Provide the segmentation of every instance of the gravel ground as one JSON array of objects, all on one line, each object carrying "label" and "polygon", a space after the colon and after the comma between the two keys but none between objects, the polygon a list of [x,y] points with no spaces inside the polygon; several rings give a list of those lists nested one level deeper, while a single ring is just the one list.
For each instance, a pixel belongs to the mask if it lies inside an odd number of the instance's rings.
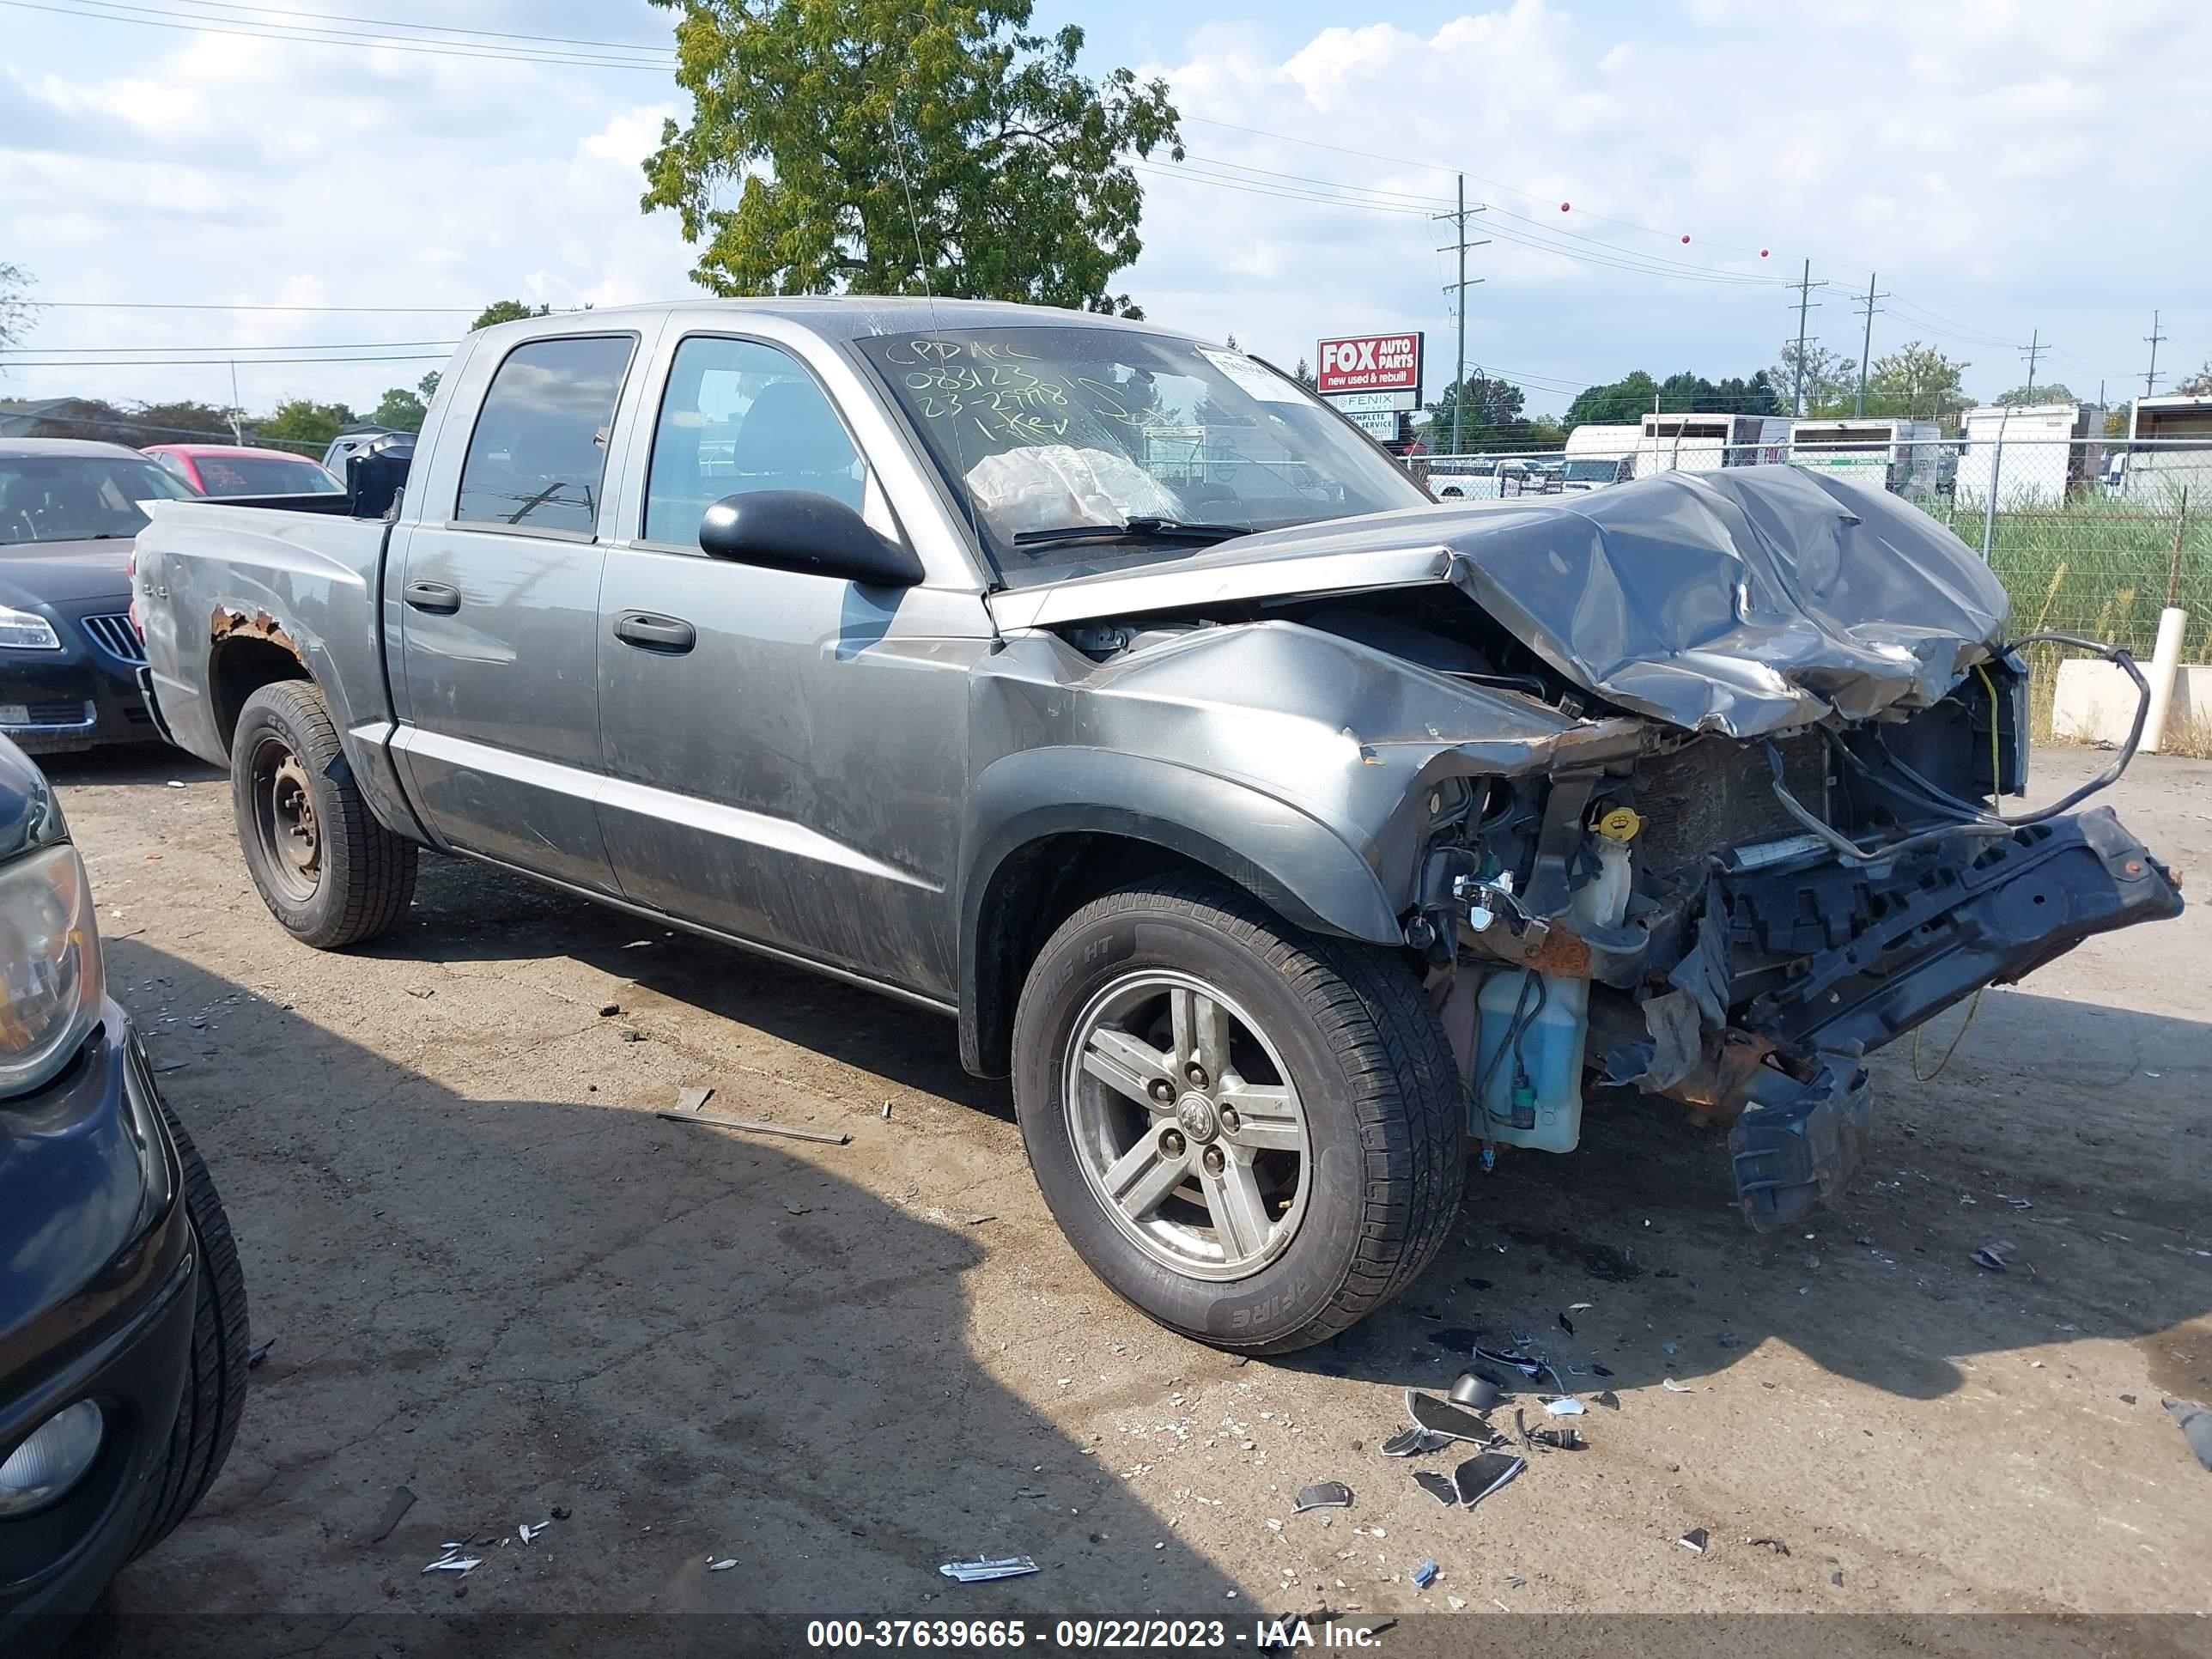
[{"label": "gravel ground", "polygon": [[[252,894],[234,846],[227,784],[180,756],[138,754],[51,764],[100,894],[112,991],[132,1010],[228,1201],[267,1357],[227,1469],[195,1518],[116,1584],[106,1612],[251,1614],[316,1648],[369,1615],[427,1611],[578,1614],[760,1610],[844,1615],[1437,1611],[2198,1613],[2212,1604],[2212,1488],[2160,1401],[2212,1398],[2212,930],[2206,911],[2092,943],[2017,988],[1991,991],[1941,1077],[1920,1083],[1902,1046],[1875,1060],[1881,1103],[1872,1163],[1847,1199],[1800,1233],[1761,1239],[1734,1217],[1720,1142],[1656,1105],[1593,1108],[1576,1156],[1516,1155],[1471,1184],[1454,1243],[1403,1302],[1328,1347],[1289,1361],[1241,1363],[1159,1331],[1104,1292],[1060,1240],[1029,1180],[1005,1089],[960,1073],[950,1024],[896,1004],[659,930],[478,866],[428,858],[412,918],[367,953],[319,956],[284,937]],[[1465,1332],[1534,1341],[1619,1401],[1582,1419],[1593,1449],[1546,1456],[1474,1513],[1443,1510],[1376,1448],[1402,1420],[1401,1389],[1448,1384]],[[2107,798],[2164,858],[2190,872],[2212,863],[2212,764],[2148,757]],[[849,1132],[845,1146],[753,1139],[658,1120],[684,1085],[712,1085],[717,1109]],[[1034,1578],[963,1589],[937,1575],[943,1559],[1019,1551],[1041,1563]],[[1290,1494],[1324,1477],[1355,1490],[1350,1511],[1294,1515]],[[421,1571],[448,1540],[489,1539],[465,1583]],[[2103,757],[2061,749],[2039,757],[2044,790],[2084,775]],[[386,1538],[370,1537],[399,1485],[417,1499]],[[1994,1239],[2014,1246],[2002,1277],[1969,1260]],[[1923,1048],[1923,1073],[1943,1055],[1955,1015]],[[570,1650],[548,1626],[532,1651]]]}]

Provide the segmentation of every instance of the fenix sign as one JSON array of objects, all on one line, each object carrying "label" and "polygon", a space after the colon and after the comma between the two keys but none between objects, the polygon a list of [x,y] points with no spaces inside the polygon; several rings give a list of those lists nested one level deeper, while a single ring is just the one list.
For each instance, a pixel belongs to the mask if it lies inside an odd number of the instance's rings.
[{"label": "fenix sign", "polygon": [[1418,389],[1420,385],[1423,337],[1419,331],[1323,339],[1317,345],[1316,390],[1323,395],[1370,390]]}]

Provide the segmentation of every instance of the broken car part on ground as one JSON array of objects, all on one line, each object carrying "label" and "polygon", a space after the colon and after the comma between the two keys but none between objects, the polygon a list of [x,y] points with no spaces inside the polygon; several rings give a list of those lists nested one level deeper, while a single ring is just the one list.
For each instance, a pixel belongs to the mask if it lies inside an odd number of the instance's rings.
[{"label": "broken car part on ground", "polygon": [[[1956,536],[1897,497],[1788,466],[1675,471],[1583,495],[1443,507],[1302,386],[1249,358],[1135,321],[1009,306],[860,298],[690,303],[536,318],[470,334],[443,376],[412,460],[356,470],[348,497],[153,503],[135,564],[149,707],[165,735],[231,771],[248,872],[295,938],[330,949],[374,938],[406,911],[419,844],[468,855],[953,1015],[969,1070],[1006,1076],[1040,1190],[1085,1263],[1152,1318],[1234,1352],[1283,1352],[1329,1338],[1405,1288],[1432,1257],[1459,1211],[1468,1146],[1572,1150],[1590,1080],[1632,1086],[1728,1128],[1738,1203],[1757,1226],[1784,1225],[1850,1178],[1872,1110],[1863,1057],[1991,981],[2014,980],[2093,934],[2178,912],[2175,882],[2107,811],[2064,803],[2006,822],[1992,804],[2026,787],[2026,678],[1999,583]],[[734,416],[707,383],[758,388]]]}]

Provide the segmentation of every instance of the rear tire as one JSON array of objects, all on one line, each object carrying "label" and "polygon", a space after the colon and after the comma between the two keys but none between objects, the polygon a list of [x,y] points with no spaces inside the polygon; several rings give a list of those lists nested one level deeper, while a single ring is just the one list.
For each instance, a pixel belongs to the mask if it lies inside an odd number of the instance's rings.
[{"label": "rear tire", "polygon": [[353,775],[321,695],[310,682],[290,680],[264,685],[246,698],[230,749],[237,830],[250,875],[270,911],[294,937],[319,949],[337,949],[376,938],[394,925],[410,905],[418,869],[416,843],[392,833],[374,817]]},{"label": "rear tire", "polygon": [[145,1553],[171,1533],[198,1503],[222,1467],[234,1442],[247,1394],[250,1338],[246,1292],[233,1235],[222,1201],[191,1139],[166,1102],[161,1108],[178,1153],[182,1173],[181,1194],[198,1255],[190,1364],[162,1464],[148,1486],[131,1557]]},{"label": "rear tire", "polygon": [[1015,1107],[1031,1164],[1048,1206],[1083,1260],[1115,1291],[1160,1324],[1218,1347],[1249,1353],[1286,1353],[1329,1339],[1397,1295],[1428,1265],[1445,1239],[1463,1195],[1466,1127],[1458,1073],[1439,1023],[1409,969],[1389,951],[1302,933],[1226,883],[1194,876],[1133,885],[1085,906],[1058,929],[1037,957],[1018,1004],[1014,1034]]}]

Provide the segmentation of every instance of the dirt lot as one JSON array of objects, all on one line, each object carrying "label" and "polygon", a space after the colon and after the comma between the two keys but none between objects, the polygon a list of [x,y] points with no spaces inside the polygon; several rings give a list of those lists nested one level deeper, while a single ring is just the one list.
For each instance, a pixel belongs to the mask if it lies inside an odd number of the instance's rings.
[{"label": "dirt lot", "polygon": [[[2207,911],[2091,944],[2021,988],[1991,991],[1940,1079],[1918,1083],[1901,1048],[1876,1060],[1883,1102],[1872,1164],[1846,1202],[1801,1234],[1758,1238],[1729,1210],[1721,1146],[1656,1106],[1594,1109],[1578,1156],[1516,1155],[1471,1182],[1460,1237],[1403,1303],[1332,1346],[1287,1363],[1239,1363],[1160,1332],[1103,1291],[1061,1242],[1030,1185],[1004,1089],[961,1074],[949,1025],[921,1012],[633,921],[479,867],[428,858],[412,920],[367,955],[319,956],[288,941],[252,895],[234,844],[227,784],[179,756],[144,755],[52,765],[100,897],[112,991],[132,1009],[227,1197],[246,1258],[256,1340],[272,1342],[228,1468],[198,1516],[116,1587],[110,1611],[278,1614],[305,1651],[371,1613],[773,1611],[861,1615],[1349,1610],[2196,1613],[2212,1606],[2212,1491],[2160,1398],[2212,1399],[2212,926]],[[1467,1330],[1607,1368],[1619,1408],[1590,1411],[1588,1453],[1549,1455],[1473,1514],[1442,1509],[1375,1449],[1401,1421],[1401,1389],[1448,1384]],[[2212,867],[2212,764],[2151,758],[2108,798],[2159,853],[2192,874]],[[850,1131],[843,1147],[756,1139],[657,1120],[684,1084],[713,1085],[719,1109]],[[939,1577],[940,1560],[1018,1550],[1042,1564],[1035,1578],[967,1589]],[[445,1540],[497,1537],[464,1586],[422,1571]],[[1289,1494],[1322,1477],[1355,1489],[1350,1512],[1293,1515]],[[2039,758],[2046,791],[2103,759],[2058,750]],[[400,1484],[420,1500],[382,1542],[368,1536]],[[1996,1238],[2015,1246],[2002,1277],[1969,1260]],[[2195,1623],[2159,1626],[2160,1647],[2201,1642]],[[1425,1594],[1407,1580],[1430,1558],[1443,1575]],[[1922,1050],[1934,1070],[1956,1016]],[[569,1651],[549,1625],[532,1651]],[[565,1510],[532,1545],[513,1535]]]}]

